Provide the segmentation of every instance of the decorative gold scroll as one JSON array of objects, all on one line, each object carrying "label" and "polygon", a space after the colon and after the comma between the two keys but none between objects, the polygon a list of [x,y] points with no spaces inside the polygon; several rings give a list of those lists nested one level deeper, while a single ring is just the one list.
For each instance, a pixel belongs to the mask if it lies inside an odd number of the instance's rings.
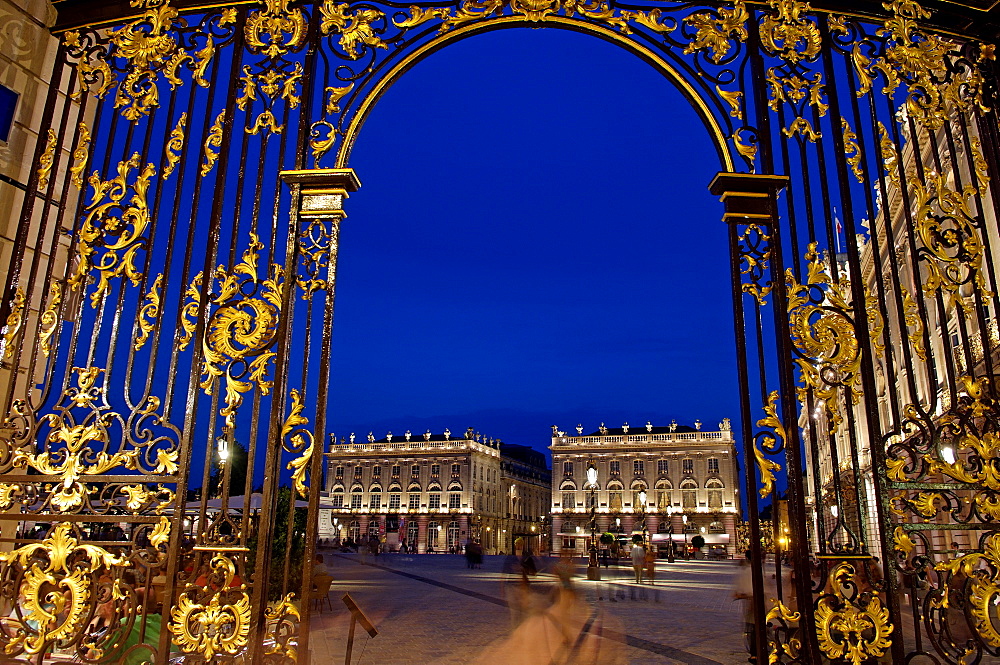
[{"label": "decorative gold scroll", "polygon": [[309,469],[315,448],[315,441],[313,433],[300,427],[309,423],[309,419],[301,415],[305,407],[298,390],[293,388],[290,394],[292,401],[292,408],[282,427],[281,436],[283,443],[290,436],[288,448],[294,451],[301,451],[301,455],[288,463],[286,468],[293,471],[292,476],[293,485],[300,496],[304,498],[308,496],[308,487],[305,482],[305,475]]},{"label": "decorative gold scroll", "polygon": [[766,297],[773,288],[769,281],[765,287],[761,284],[766,274],[770,257],[770,243],[771,237],[758,224],[748,224],[739,237],[741,269],[740,274],[744,276],[744,281],[741,287],[743,292],[753,295],[757,302],[762,306],[766,304]]},{"label": "decorative gold scroll", "polygon": [[[227,554],[218,554],[211,560],[211,568],[223,575],[224,581],[220,589],[213,594],[207,604],[198,603],[193,599],[206,590],[191,584],[179,597],[177,604],[171,611],[169,627],[173,643],[186,653],[198,653],[211,663],[216,655],[235,655],[245,648],[249,641],[251,610],[250,598],[245,590],[246,586],[233,587],[233,581],[236,575],[236,566]],[[227,600],[236,597],[235,602]]]},{"label": "decorative gold scroll", "polygon": [[749,15],[743,0],[735,0],[732,9],[720,8],[717,15],[711,12],[697,12],[684,19],[685,23],[696,29],[695,38],[684,48],[684,54],[690,54],[702,51],[710,51],[709,59],[716,64],[721,63],[734,48],[734,39],[736,44],[745,42],[749,35],[746,25]]},{"label": "decorative gold scroll", "polygon": [[39,167],[37,170],[37,186],[39,190],[45,190],[48,186],[53,165],[57,144],[57,135],[54,129],[49,128],[47,132],[47,137],[44,150],[39,160]]},{"label": "decorative gold scroll", "polygon": [[[659,8],[648,11],[618,10],[599,0],[580,2],[573,0],[464,0],[457,10],[448,7],[424,8],[411,5],[409,17],[402,20],[393,19],[394,25],[401,28],[413,27],[434,19],[440,19],[439,35],[463,24],[501,14],[507,6],[517,16],[523,16],[531,22],[543,22],[548,17],[562,12],[566,17],[579,16],[585,19],[602,22],[618,30],[623,34],[632,34],[630,23],[635,23],[655,32],[668,33],[674,30],[674,26],[661,21],[662,12]],[[382,41],[373,34],[369,35],[371,22],[382,17],[380,12],[375,15],[356,13],[352,15],[346,15],[347,5],[337,5],[331,0],[326,0],[324,7],[329,6],[330,20],[326,21],[330,31],[341,34],[341,45],[350,56],[357,57],[359,44],[382,48],[376,41]]]},{"label": "decorative gold scroll", "polygon": [[923,343],[923,334],[924,330],[923,321],[916,303],[906,288],[900,285],[903,306],[904,322],[908,328],[907,334],[912,350],[917,357],[922,360],[926,360],[926,350]]},{"label": "decorative gold scroll", "polygon": [[858,607],[844,595],[843,587],[854,588],[857,584],[855,567],[848,563],[840,563],[832,573],[832,592],[822,595],[816,604],[815,625],[820,649],[824,655],[833,660],[843,658],[855,665],[859,665],[870,658],[883,656],[891,645],[892,625],[889,621],[889,613],[877,595],[862,594],[860,598],[869,598],[863,607]]},{"label": "decorative gold scroll", "polygon": [[158,317],[160,312],[161,295],[160,290],[162,285],[163,275],[159,274],[155,279],[138,314],[137,320],[139,329],[134,342],[133,346],[135,350],[140,350],[148,339]]},{"label": "decorative gold scroll", "polygon": [[841,122],[846,160],[858,182],[863,184],[865,182],[863,169],[861,166],[862,155],[861,150],[857,142],[857,136],[852,130],[847,120],[842,118]]},{"label": "decorative gold scroll", "polygon": [[[235,414],[242,401],[242,395],[256,386],[263,394],[268,394],[272,384],[269,378],[269,365],[276,355],[270,348],[277,333],[284,271],[283,267],[272,263],[269,278],[259,280],[257,267],[259,251],[264,247],[255,234],[250,234],[251,241],[240,262],[230,270],[219,264],[212,275],[218,286],[211,292],[219,294],[210,301],[216,306],[208,321],[203,342],[204,364],[200,387],[208,394],[212,394],[217,379],[225,377],[224,405],[220,412],[229,428],[235,428]],[[182,350],[189,343],[196,325],[191,317],[197,314],[200,297],[199,285],[202,278],[199,273],[186,290],[188,301],[182,309],[182,327],[185,333],[179,343]],[[233,363],[246,363],[245,378],[238,378],[228,371]],[[246,295],[252,286],[256,295]]]},{"label": "decorative gold scroll", "polygon": [[797,0],[767,0],[774,13],[765,14],[760,30],[761,41],[767,51],[793,64],[803,60],[812,60],[819,54],[822,44],[819,28],[815,23],[802,15],[811,10],[808,3]]},{"label": "decorative gold scroll", "polygon": [[[134,285],[138,285],[143,273],[136,265],[136,256],[145,245],[144,233],[151,220],[146,198],[150,180],[155,174],[155,167],[149,162],[131,184],[128,183],[130,172],[140,166],[139,153],[134,153],[130,159],[119,163],[117,168],[118,176],[109,181],[102,181],[97,170],[90,176],[89,183],[93,191],[93,199],[86,209],[86,216],[79,232],[78,261],[75,273],[69,277],[68,284],[74,290],[84,286],[91,269],[99,273],[99,284],[91,297],[92,306],[96,308],[102,297],[109,291],[111,278],[125,276]],[[123,199],[130,188],[134,194],[125,205]],[[98,249],[104,250],[98,257]]]},{"label": "decorative gold scroll", "polygon": [[77,146],[73,153],[74,164],[70,169],[72,184],[79,190],[83,190],[83,172],[85,171],[89,157],[89,147],[92,139],[86,123],[81,121],[78,126],[79,132],[79,136]]},{"label": "decorative gold scroll", "polygon": [[28,654],[39,654],[56,641],[72,641],[86,626],[90,607],[89,603],[97,571],[103,567],[123,568],[131,565],[125,556],[117,556],[98,546],[81,544],[73,534],[71,523],[64,522],[56,525],[52,532],[42,542],[25,545],[10,552],[0,552],[0,562],[10,565],[16,562],[25,571],[19,593],[22,598],[20,605],[25,611],[23,618],[33,626],[33,630],[20,632],[4,646],[10,654],[21,648]]},{"label": "decorative gold scroll", "polygon": [[[298,48],[305,40],[307,28],[306,18],[300,8],[289,9],[290,0],[264,0],[265,10],[251,13],[247,19],[245,30],[247,44],[255,51],[261,52],[270,58],[276,58]],[[269,38],[264,42],[264,34]]]},{"label": "decorative gold scroll", "polygon": [[1000,633],[995,622],[996,598],[1000,596],[1000,534],[992,533],[986,538],[982,552],[974,552],[935,564],[935,570],[947,573],[939,597],[932,600],[932,607],[946,607],[951,589],[952,577],[961,574],[962,584],[957,590],[965,596],[970,626],[975,630],[979,638],[989,646],[995,648],[1000,647]]},{"label": "decorative gold scroll", "polygon": [[39,336],[40,342],[40,348],[44,356],[49,357],[52,350],[52,338],[55,332],[58,327],[60,307],[62,302],[62,285],[58,282],[52,282],[49,287],[48,305],[40,318]]},{"label": "decorative gold scroll", "polygon": [[8,362],[14,358],[14,342],[24,325],[25,294],[19,286],[15,291],[11,305],[11,309],[6,322],[4,337],[3,360]]},{"label": "decorative gold scroll", "polygon": [[[754,455],[759,470],[761,481],[761,487],[758,492],[762,498],[766,498],[774,491],[775,473],[781,470],[781,465],[767,457],[765,452],[759,446],[753,445]],[[757,427],[767,427],[772,428],[776,437],[781,440],[782,447],[787,443],[787,433],[777,414],[778,390],[770,393],[767,404],[762,408],[767,415],[756,423]],[[765,436],[762,443],[765,448],[773,449],[776,439],[772,436]]]},{"label": "decorative gold scroll", "polygon": [[180,160],[180,155],[183,150],[185,138],[185,130],[187,118],[187,112],[183,112],[179,118],[177,123],[170,134],[164,150],[164,157],[166,161],[161,177],[164,181],[172,174],[177,164]]},{"label": "decorative gold scroll", "polygon": [[226,117],[226,111],[224,110],[219,113],[210,129],[209,134],[205,141],[204,148],[204,162],[201,168],[200,173],[203,178],[210,173],[219,157],[219,153],[211,148],[218,148],[222,145],[223,131],[223,123]]}]

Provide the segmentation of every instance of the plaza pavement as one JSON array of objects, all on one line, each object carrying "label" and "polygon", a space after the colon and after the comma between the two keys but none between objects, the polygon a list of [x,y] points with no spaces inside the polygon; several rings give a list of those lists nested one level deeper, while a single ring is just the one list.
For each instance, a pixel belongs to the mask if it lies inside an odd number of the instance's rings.
[{"label": "plaza pavement", "polygon": [[[334,607],[312,615],[309,646],[312,665],[344,663],[350,615],[341,599],[348,592],[380,631],[374,639],[358,626],[351,665],[411,664],[416,665],[458,665],[483,660],[499,665],[506,659],[493,656],[515,641],[511,636],[515,622],[506,600],[517,585],[503,572],[504,556],[485,556],[482,569],[468,570],[461,555],[419,555],[385,554],[375,557],[327,552],[324,557],[335,579],[329,596]],[[731,561],[658,562],[656,585],[635,586],[631,567],[624,564],[601,569],[603,582],[590,582],[585,579],[585,561],[577,558],[574,585],[588,613],[596,607],[603,634],[618,662],[648,665],[734,665],[748,662],[743,643],[741,603],[732,601],[732,588],[738,567]],[[560,583],[551,570],[556,559],[538,558],[543,562],[530,587],[541,600]]]}]

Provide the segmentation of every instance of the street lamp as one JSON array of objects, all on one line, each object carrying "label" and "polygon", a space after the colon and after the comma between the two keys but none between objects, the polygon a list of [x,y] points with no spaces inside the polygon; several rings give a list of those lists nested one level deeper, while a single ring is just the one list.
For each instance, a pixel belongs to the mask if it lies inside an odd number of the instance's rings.
[{"label": "street lamp", "polygon": [[217,438],[217,448],[220,461],[220,467],[224,467],[229,457],[229,446],[228,441],[223,437]]},{"label": "street lamp", "polygon": [[591,538],[587,574],[588,580],[598,581],[601,579],[600,570],[598,565],[596,541],[596,508],[597,470],[592,461],[587,468],[587,482],[590,492],[590,518]]},{"label": "street lamp", "polygon": [[687,530],[688,517],[685,513],[683,516],[682,514],[682,519],[684,526],[683,530],[684,536],[684,557],[686,561],[688,558]]}]

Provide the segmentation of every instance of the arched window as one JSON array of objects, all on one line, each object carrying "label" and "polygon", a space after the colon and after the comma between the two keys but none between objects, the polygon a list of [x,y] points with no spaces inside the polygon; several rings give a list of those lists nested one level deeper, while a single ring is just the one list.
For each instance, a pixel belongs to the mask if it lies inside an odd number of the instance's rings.
[{"label": "arched window", "polygon": [[359,521],[353,521],[349,524],[348,531],[348,537],[356,543],[359,541],[361,536],[360,523]]},{"label": "arched window", "polygon": [[460,531],[459,524],[457,521],[453,521],[448,524],[447,531],[447,546],[450,551],[459,547]]},{"label": "arched window", "polygon": [[723,506],[723,493],[724,485],[719,479],[711,479],[706,483],[706,487],[708,490],[708,507],[711,509],[721,509]]},{"label": "arched window", "polygon": [[576,532],[576,524],[571,520],[564,520],[561,526],[560,533],[568,534],[572,534]]},{"label": "arched window", "polygon": [[711,533],[725,533],[726,531],[724,526],[721,522],[717,521],[713,521],[709,526],[708,531]]},{"label": "arched window", "polygon": [[407,525],[406,529],[407,533],[406,538],[408,547],[415,547],[418,541],[419,527],[418,523],[414,520],[410,520]]},{"label": "arched window", "polygon": [[[636,481],[631,484],[632,506],[634,511],[639,511],[640,507],[645,510],[646,506],[641,505],[643,503],[640,499],[640,493],[647,490],[645,483],[640,481]],[[648,504],[648,495],[646,500]]]},{"label": "arched window", "polygon": [[440,531],[440,524],[435,521],[428,523],[426,536],[427,540],[427,546],[428,550],[438,547]]},{"label": "arched window", "polygon": [[665,520],[659,523],[657,529],[657,533],[669,533],[670,524]]},{"label": "arched window", "polygon": [[672,484],[667,480],[662,480],[657,482],[656,487],[656,505],[658,510],[664,511],[671,507],[672,503]]},{"label": "arched window", "polygon": [[697,508],[697,483],[690,479],[688,479],[681,483],[682,507],[685,509],[693,509]]},{"label": "arched window", "polygon": [[608,484],[609,498],[609,510],[612,512],[620,512],[622,509],[622,497],[623,487],[621,483],[616,481],[613,481]]}]

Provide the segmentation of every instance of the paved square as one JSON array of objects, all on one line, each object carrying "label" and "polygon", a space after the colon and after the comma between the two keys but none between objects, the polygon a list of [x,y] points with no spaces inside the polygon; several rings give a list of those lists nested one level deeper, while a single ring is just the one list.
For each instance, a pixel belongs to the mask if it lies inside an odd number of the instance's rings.
[{"label": "paved square", "polygon": [[[543,559],[542,569],[529,583],[530,595],[522,594],[518,576],[504,573],[505,556],[487,556],[481,569],[469,570],[462,555],[386,555],[375,557],[326,553],[327,564],[335,578],[330,595],[334,608],[312,616],[309,648],[312,664],[344,663],[350,615],[341,599],[348,592],[380,631],[373,639],[358,626],[351,665],[380,665],[384,663],[451,665],[484,662],[498,665],[515,662],[549,665],[553,651],[540,649],[539,643],[558,638],[560,622],[552,619],[559,607],[549,607],[561,582],[551,571],[556,559]],[[635,586],[630,566],[602,568],[602,582],[590,582],[585,579],[585,562],[578,559],[572,585],[578,600],[572,609],[580,619],[568,632],[578,639],[583,625],[590,626],[584,633],[599,633],[604,639],[596,646],[577,639],[564,639],[566,646],[556,662],[562,662],[569,651],[577,655],[599,647],[601,663],[732,665],[748,662],[743,645],[741,603],[732,601],[732,588],[737,572],[736,563],[725,561],[659,562],[655,585]],[[518,617],[509,606],[526,597],[534,611]]]}]

